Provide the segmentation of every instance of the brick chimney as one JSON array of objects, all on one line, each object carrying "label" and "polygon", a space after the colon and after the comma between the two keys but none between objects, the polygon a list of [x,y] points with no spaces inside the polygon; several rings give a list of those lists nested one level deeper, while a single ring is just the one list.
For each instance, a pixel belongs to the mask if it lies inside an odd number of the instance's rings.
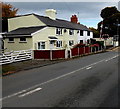
[{"label": "brick chimney", "polygon": [[78,19],[76,15],[72,15],[71,20],[71,22],[76,23],[78,23]]}]

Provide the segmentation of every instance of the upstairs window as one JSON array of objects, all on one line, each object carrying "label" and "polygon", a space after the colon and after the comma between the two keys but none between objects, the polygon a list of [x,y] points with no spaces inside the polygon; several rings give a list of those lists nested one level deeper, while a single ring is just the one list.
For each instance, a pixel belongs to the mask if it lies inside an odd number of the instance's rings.
[{"label": "upstairs window", "polygon": [[87,36],[90,36],[90,31],[87,31]]},{"label": "upstairs window", "polygon": [[57,41],[56,43],[56,47],[62,47],[62,41]]},{"label": "upstairs window", "polygon": [[83,30],[80,30],[80,36],[83,36]]},{"label": "upstairs window", "polygon": [[11,37],[7,40],[10,42],[14,42],[14,38]]},{"label": "upstairs window", "polygon": [[70,29],[69,31],[69,35],[74,35],[74,30]]},{"label": "upstairs window", "polygon": [[56,28],[56,34],[58,35],[62,35],[62,28]]},{"label": "upstairs window", "polygon": [[69,41],[69,46],[70,46],[74,45],[74,41],[72,40]]},{"label": "upstairs window", "polygon": [[26,42],[26,38],[24,37],[20,37],[20,42]]}]

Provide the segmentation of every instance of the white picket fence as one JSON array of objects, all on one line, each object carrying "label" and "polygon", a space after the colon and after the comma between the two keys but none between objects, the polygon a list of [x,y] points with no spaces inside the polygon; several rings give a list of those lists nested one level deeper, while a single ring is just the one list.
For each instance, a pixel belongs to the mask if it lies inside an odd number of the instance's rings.
[{"label": "white picket fence", "polygon": [[20,51],[13,51],[0,54],[0,65],[11,63],[20,61],[32,59],[33,58],[32,53],[34,51],[30,50],[22,50]]}]

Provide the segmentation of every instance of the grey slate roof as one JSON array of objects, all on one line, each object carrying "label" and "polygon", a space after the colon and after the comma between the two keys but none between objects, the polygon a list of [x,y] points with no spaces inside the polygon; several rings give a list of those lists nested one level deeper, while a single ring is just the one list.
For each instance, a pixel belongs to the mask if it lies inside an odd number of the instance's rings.
[{"label": "grey slate roof", "polygon": [[[49,18],[49,17],[37,15],[38,14],[30,14],[26,15],[20,15],[22,16],[26,16],[33,15],[41,21],[46,24],[46,26],[42,26],[30,27],[25,27],[19,28],[15,30],[9,32],[4,35],[7,37],[24,37],[22,36],[28,37],[32,37],[31,34],[32,33],[36,32],[37,31],[42,29],[47,26],[52,27],[64,28],[69,29],[74,29],[78,30],[91,31],[90,29],[89,29],[85,26],[81,24],[74,23],[69,21],[58,19],[54,20]],[[19,17],[21,16],[17,16],[15,17]]]},{"label": "grey slate roof", "polygon": [[5,36],[10,37],[16,37],[27,36],[31,36],[31,33],[33,33],[44,28],[45,27],[47,26],[37,26],[35,27],[27,27],[19,28],[15,30],[9,32],[5,34]]},{"label": "grey slate roof", "polygon": [[53,20],[48,17],[36,15],[37,14],[32,14],[35,16],[44,23],[48,26],[53,27],[58,27],[63,28],[72,29],[83,30],[90,31],[87,27],[81,24],[73,23],[69,21],[59,19]]}]

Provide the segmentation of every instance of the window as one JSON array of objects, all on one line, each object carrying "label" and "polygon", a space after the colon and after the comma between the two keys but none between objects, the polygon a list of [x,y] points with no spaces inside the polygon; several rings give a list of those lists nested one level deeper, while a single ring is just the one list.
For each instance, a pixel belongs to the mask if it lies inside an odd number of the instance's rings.
[{"label": "window", "polygon": [[62,35],[62,28],[56,28],[56,34],[58,35]]},{"label": "window", "polygon": [[69,35],[74,35],[74,30],[70,29],[69,31]]},{"label": "window", "polygon": [[26,42],[26,38],[24,37],[20,37],[20,42]]},{"label": "window", "polygon": [[45,49],[45,42],[38,42],[38,50],[41,49]]},{"label": "window", "polygon": [[56,47],[62,47],[62,41],[57,41],[56,43]]},{"label": "window", "polygon": [[90,36],[90,31],[87,31],[87,36]]},{"label": "window", "polygon": [[74,41],[72,40],[69,41],[69,46],[70,46],[74,45]]},{"label": "window", "polygon": [[90,44],[90,40],[88,38],[87,43],[88,44]]},{"label": "window", "polygon": [[55,40],[50,40],[50,44],[54,44],[55,42]]},{"label": "window", "polygon": [[80,30],[80,36],[83,36],[83,30]]},{"label": "window", "polygon": [[81,41],[79,42],[83,44],[83,40],[79,40]]},{"label": "window", "polygon": [[14,42],[14,38],[11,37],[7,40],[9,40],[9,42]]}]

